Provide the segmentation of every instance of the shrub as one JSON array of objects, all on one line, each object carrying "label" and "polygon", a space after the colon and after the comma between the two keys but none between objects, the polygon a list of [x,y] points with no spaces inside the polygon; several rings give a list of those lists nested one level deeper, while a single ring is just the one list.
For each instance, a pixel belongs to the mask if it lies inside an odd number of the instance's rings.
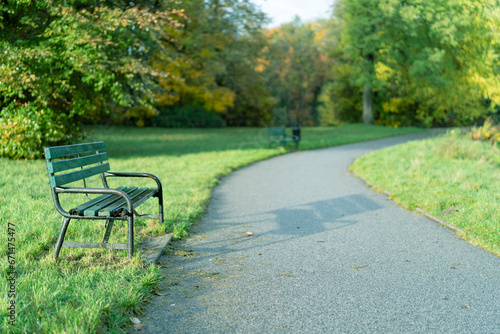
[{"label": "shrub", "polygon": [[22,105],[18,105],[14,102],[0,111],[0,156],[16,159],[26,158],[30,159],[42,157],[42,147],[55,145],[71,141],[80,130],[76,127],[71,125],[66,114],[57,114],[49,108],[39,109],[31,103],[26,103]]},{"label": "shrub", "polygon": [[489,140],[492,144],[500,141],[500,126],[496,125],[495,124],[492,118],[488,118],[481,127],[474,127],[471,131],[469,135],[470,139],[474,140],[483,141]]}]

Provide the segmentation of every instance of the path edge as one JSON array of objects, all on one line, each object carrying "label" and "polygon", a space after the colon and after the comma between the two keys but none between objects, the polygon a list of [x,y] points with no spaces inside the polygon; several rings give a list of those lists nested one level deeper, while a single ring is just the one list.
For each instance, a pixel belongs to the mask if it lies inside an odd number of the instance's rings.
[{"label": "path edge", "polygon": [[[417,212],[434,221],[441,225],[446,227],[454,232],[460,232],[466,235],[466,231],[458,227],[457,227],[442,219],[433,215],[427,211],[421,208],[417,208],[411,211]],[[387,197],[397,205],[401,206],[393,200],[393,194],[388,191],[380,186],[366,179],[354,171],[350,170],[351,173],[357,178],[361,180],[367,184],[371,188],[375,191],[387,195]]]},{"label": "path edge", "polygon": [[161,256],[164,250],[168,244],[172,241],[173,235],[171,234],[167,234],[162,237],[156,238],[149,238],[145,239],[142,243],[138,245],[138,249],[140,249],[142,258],[148,266],[155,264]]}]

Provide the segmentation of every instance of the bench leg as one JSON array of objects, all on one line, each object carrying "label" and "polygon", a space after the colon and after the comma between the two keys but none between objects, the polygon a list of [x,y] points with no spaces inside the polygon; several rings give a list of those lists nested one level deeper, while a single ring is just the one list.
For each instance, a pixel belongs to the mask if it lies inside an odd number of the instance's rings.
[{"label": "bench leg", "polygon": [[102,243],[108,243],[111,232],[114,222],[114,220],[110,220],[106,221],[106,228],[105,235],[104,235]]},{"label": "bench leg", "polygon": [[159,203],[159,219],[160,225],[163,225],[164,221],[163,204],[163,197],[161,192],[158,197]]},{"label": "bench leg", "polygon": [[53,259],[56,259],[58,256],[63,243],[64,239],[69,223],[71,219],[69,218],[64,218],[62,226],[56,245],[53,255]]},{"label": "bench leg", "polygon": [[132,214],[128,217],[127,222],[128,220],[128,258],[131,259],[132,259],[134,251],[134,228],[133,224],[134,224],[133,214]]}]

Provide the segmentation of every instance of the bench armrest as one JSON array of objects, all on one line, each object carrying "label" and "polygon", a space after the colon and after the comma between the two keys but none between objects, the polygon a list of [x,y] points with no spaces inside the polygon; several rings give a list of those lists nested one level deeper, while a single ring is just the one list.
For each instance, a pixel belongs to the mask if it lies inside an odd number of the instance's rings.
[{"label": "bench armrest", "polygon": [[105,178],[110,177],[124,177],[141,178],[150,178],[154,180],[155,180],[158,189],[158,193],[162,194],[162,186],[160,181],[158,177],[152,174],[146,173],[135,173],[115,172],[105,172],[104,175]]},{"label": "bench armrest", "polygon": [[58,212],[65,217],[72,218],[76,218],[81,219],[81,217],[71,215],[70,213],[63,209],[59,201],[58,194],[63,193],[69,193],[92,194],[101,194],[99,195],[107,194],[111,194],[119,196],[124,198],[126,202],[129,209],[129,212],[133,212],[133,206],[132,202],[130,198],[126,193],[122,191],[117,189],[103,188],[81,188],[77,187],[73,188],[67,187],[55,187],[52,192],[55,205]]}]

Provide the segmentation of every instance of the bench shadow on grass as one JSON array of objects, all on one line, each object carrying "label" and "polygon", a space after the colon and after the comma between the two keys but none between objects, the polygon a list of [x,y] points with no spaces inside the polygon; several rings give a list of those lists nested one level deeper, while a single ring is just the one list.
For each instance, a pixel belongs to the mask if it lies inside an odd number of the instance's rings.
[{"label": "bench shadow on grass", "polygon": [[[329,231],[339,230],[357,224],[357,220],[347,218],[360,214],[382,208],[378,203],[360,194],[346,196],[297,205],[248,215],[228,217],[226,212],[216,213],[212,218],[215,222],[215,226],[211,227],[211,232],[233,226],[240,227],[249,225],[255,228],[259,224],[272,224],[275,228],[258,234],[254,237],[250,238],[242,236],[241,232],[234,237],[224,238],[223,233],[219,233],[220,240],[202,242],[195,248],[202,254],[206,252],[211,256],[268,246],[279,243],[291,241],[295,239],[303,238]],[[264,225],[261,230],[266,230]],[[200,258],[205,257],[201,254]]]}]

